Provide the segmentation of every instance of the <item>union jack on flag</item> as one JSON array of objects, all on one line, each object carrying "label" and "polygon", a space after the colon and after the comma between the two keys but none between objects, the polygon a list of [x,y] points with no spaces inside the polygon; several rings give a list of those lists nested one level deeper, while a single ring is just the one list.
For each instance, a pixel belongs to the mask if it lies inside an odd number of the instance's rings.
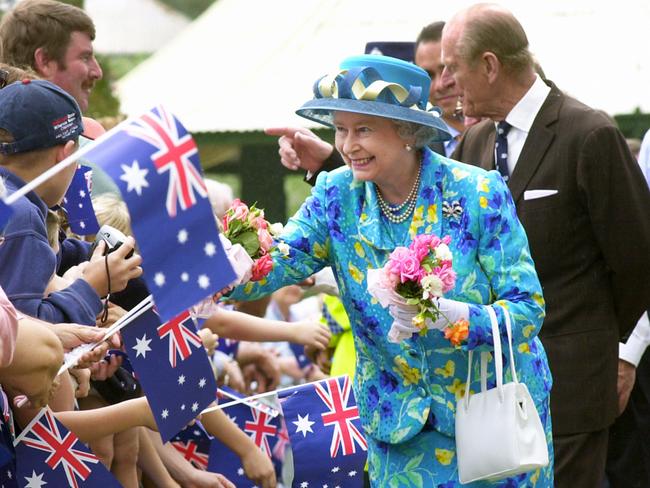
[{"label": "union jack on flag", "polygon": [[15,441],[17,466],[17,479],[22,480],[27,480],[29,486],[41,486],[45,484],[52,486],[68,486],[76,488],[86,486],[119,487],[120,485],[111,474],[87,448],[80,442],[76,436],[56,420],[53,414],[49,409],[45,407],[34,419]]},{"label": "union jack on flag", "polygon": [[[263,412],[259,412],[256,408],[243,404],[237,404],[223,409],[224,413],[237,424],[239,428],[248,433],[259,447],[269,456],[273,449],[277,440],[277,433],[279,429],[279,416],[274,418]],[[217,439],[211,440],[208,471],[221,473],[235,484],[239,488],[252,488],[257,486],[246,477],[240,458]]]},{"label": "union jack on flag", "polygon": [[250,434],[251,437],[257,446],[261,448],[264,453],[271,457],[271,448],[268,439],[276,437],[278,432],[277,421],[268,415],[267,413],[261,412],[256,409],[251,409],[252,417],[252,421],[246,421],[244,424],[244,431]]},{"label": "union jack on flag", "polygon": [[[294,462],[294,486],[316,486],[319,481],[327,480],[330,486],[353,487],[363,487],[363,471],[366,460],[367,442],[363,434],[358,411],[348,376],[341,376],[299,386],[280,392],[281,403],[285,421],[288,427]],[[314,463],[312,459],[319,459],[319,463]]]},{"label": "union jack on flag", "polygon": [[290,441],[287,427],[284,418],[281,418],[281,423],[280,428],[278,432],[278,439],[272,453],[273,454],[273,458],[279,461],[284,461],[286,448],[290,445]]},{"label": "union jack on flag", "polygon": [[172,438],[170,442],[174,448],[182,454],[186,460],[190,461],[195,467],[202,470],[206,470],[208,466],[209,453],[211,438],[199,420],[192,425],[188,426]]},{"label": "union jack on flag", "polygon": [[170,217],[175,217],[177,213],[177,202],[184,211],[193,206],[197,201],[194,190],[202,197],[207,197],[207,190],[200,173],[193,165],[189,158],[199,153],[197,147],[191,136],[164,107],[160,106],[135,120],[125,129],[129,134],[150,144],[158,150],[150,156],[158,174],[169,173],[169,180],[166,198],[166,208]]},{"label": "union jack on flag", "polygon": [[129,210],[134,236],[143,259],[144,279],[163,321],[167,321],[235,281],[236,276],[221,245],[215,220],[203,179],[196,145],[185,128],[171,113],[159,106],[136,118],[118,126],[96,140],[86,154],[85,159],[99,166],[116,184]]},{"label": "union jack on flag", "polygon": [[199,447],[196,442],[190,440],[186,441],[172,441],[171,443],[174,448],[182,454],[184,458],[190,462],[199,469],[203,470],[207,470],[209,456],[199,451]]},{"label": "union jack on flag", "polygon": [[367,443],[359,428],[355,426],[352,420],[359,419],[358,407],[354,404],[348,405],[351,388],[351,383],[348,376],[344,376],[342,386],[336,378],[331,378],[322,383],[316,383],[314,387],[318,395],[329,409],[321,414],[322,421],[324,426],[335,426],[330,447],[330,457],[336,457],[340,447],[344,456],[355,453],[357,443],[362,450],[367,450]]},{"label": "union jack on flag", "polygon": [[161,326],[157,328],[158,336],[162,339],[168,336],[169,344],[169,361],[172,368],[176,368],[176,360],[177,356],[182,360],[186,359],[192,354],[191,345],[198,347],[202,346],[201,340],[194,328],[193,323],[189,327],[185,325],[188,321],[192,321],[189,311],[185,311]]}]

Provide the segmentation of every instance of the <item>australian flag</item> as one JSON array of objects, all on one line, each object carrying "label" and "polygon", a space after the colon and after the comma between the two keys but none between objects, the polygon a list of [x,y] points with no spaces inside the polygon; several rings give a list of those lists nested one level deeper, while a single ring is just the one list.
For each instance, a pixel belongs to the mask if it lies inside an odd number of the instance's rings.
[{"label": "australian flag", "polygon": [[159,316],[151,309],[145,312],[123,329],[121,333],[127,353],[147,397],[161,435],[163,442],[170,440],[204,409],[214,401],[217,387],[208,357],[188,311],[184,312],[162,325]]},{"label": "australian flag", "polygon": [[13,442],[14,440],[11,413],[7,396],[0,387],[0,403],[1,401],[0,414],[0,487],[5,488],[13,488],[18,486],[16,475],[15,454]]},{"label": "australian flag", "polygon": [[304,345],[292,343],[289,343],[290,348],[296,359],[298,363],[299,367],[302,371],[306,372],[313,367],[313,363],[308,359],[305,353]]},{"label": "australian flag", "polygon": [[191,463],[197,468],[203,470],[207,470],[211,440],[211,436],[207,433],[201,423],[198,420],[194,425],[188,426],[171,439],[170,443],[174,448],[182,454],[185,459]]},{"label": "australian flag", "polygon": [[143,258],[144,277],[148,288],[152,294],[162,320],[168,320],[210,295],[232,283],[236,276],[226,257],[218,236],[218,231],[202,176],[196,144],[189,133],[174,116],[159,106],[126,124],[97,143],[86,155],[86,159],[100,166],[117,184],[129,209],[133,231]]},{"label": "australian flag", "polygon": [[[273,417],[267,413],[243,404],[238,404],[230,407],[226,407],[224,411],[242,430],[250,436],[258,447],[270,457],[277,442],[280,429],[280,417]],[[240,458],[217,439],[213,439],[210,449],[208,470],[212,472],[219,472],[229,479],[239,488],[254,488],[255,484],[246,477],[242,468]]]},{"label": "australian flag", "polygon": [[41,487],[45,485],[55,487],[117,487],[121,486],[113,476],[76,436],[57,421],[50,409],[44,408],[38,414],[16,440],[17,479],[20,487]]},{"label": "australian flag", "polygon": [[91,182],[92,170],[89,166],[78,165],[72,180],[63,200],[63,206],[66,211],[70,228],[75,234],[82,235],[96,234],[99,230],[99,225],[93,207],[91,197]]},{"label": "australian flag", "polygon": [[366,459],[367,443],[363,434],[358,411],[352,390],[351,381],[347,375],[298,386],[279,393],[293,453],[294,471],[293,487],[322,486],[325,481],[329,486],[352,487],[363,487],[363,472]]}]

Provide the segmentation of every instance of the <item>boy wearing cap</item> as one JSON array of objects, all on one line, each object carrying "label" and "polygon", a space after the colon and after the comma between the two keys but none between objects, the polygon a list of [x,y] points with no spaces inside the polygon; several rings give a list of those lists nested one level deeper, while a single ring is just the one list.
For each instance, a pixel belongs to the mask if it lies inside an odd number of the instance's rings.
[{"label": "boy wearing cap", "polygon": [[[95,259],[85,264],[81,276],[65,289],[43,296],[47,285],[57,268],[57,256],[48,244],[45,222],[48,208],[59,204],[69,185],[75,170],[75,164],[69,166],[12,204],[14,215],[4,231],[5,242],[0,247],[0,284],[16,308],[27,314],[49,322],[71,322],[93,325],[102,307],[100,298],[110,292],[122,290],[129,280],[142,274],[139,255],[125,258],[134,245],[132,238],[105,259]],[[83,128],[80,110],[75,100],[56,85],[44,80],[27,80],[11,84],[0,91],[0,175],[4,180],[9,195],[70,155],[76,150]]]}]

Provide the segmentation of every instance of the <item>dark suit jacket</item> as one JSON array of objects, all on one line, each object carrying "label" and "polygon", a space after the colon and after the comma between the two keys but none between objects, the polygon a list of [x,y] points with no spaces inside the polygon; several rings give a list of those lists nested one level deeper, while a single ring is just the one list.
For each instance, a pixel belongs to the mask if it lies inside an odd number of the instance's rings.
[{"label": "dark suit jacket", "polygon": [[[544,292],[547,313],[540,335],[546,350],[554,380],[551,396],[551,409],[554,435],[599,431],[614,422],[617,412],[616,388],[619,338],[634,325],[650,302],[650,193],[637,164],[631,155],[623,137],[606,116],[561,93],[554,84],[550,83],[552,89],[536,118],[508,183],[520,218],[527,232],[531,251]],[[452,158],[494,170],[495,127],[493,121],[485,121],[467,130]],[[525,201],[523,192],[535,189],[558,190],[557,195]]]}]

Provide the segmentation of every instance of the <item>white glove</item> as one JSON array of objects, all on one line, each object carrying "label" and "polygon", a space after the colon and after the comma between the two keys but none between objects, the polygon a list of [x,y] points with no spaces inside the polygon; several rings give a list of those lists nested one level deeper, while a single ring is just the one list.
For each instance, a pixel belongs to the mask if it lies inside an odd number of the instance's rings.
[{"label": "white glove", "polygon": [[430,329],[434,329],[443,330],[452,324],[461,319],[469,320],[469,307],[467,303],[449,299],[442,298],[438,298],[433,300],[437,305],[440,315],[438,319],[435,322],[427,321],[427,327]]},{"label": "white glove", "polygon": [[[394,320],[388,335],[389,342],[398,343],[405,339],[412,337],[413,333],[418,333],[420,329],[413,325],[412,319],[416,316],[419,310],[417,306],[413,305],[406,305],[403,301],[400,303],[395,302],[389,306],[389,313]],[[469,307],[466,303],[443,298],[439,298],[434,300],[441,312],[439,317],[435,322],[428,318],[425,323],[427,329],[432,329],[443,330],[458,320],[463,318],[469,321]]]},{"label": "white glove", "polygon": [[394,304],[389,306],[389,312],[391,316],[394,319],[388,334],[388,341],[395,343],[399,343],[405,339],[411,338],[414,333],[418,333],[419,329],[413,325],[412,320],[418,313],[418,307],[404,304]]}]

